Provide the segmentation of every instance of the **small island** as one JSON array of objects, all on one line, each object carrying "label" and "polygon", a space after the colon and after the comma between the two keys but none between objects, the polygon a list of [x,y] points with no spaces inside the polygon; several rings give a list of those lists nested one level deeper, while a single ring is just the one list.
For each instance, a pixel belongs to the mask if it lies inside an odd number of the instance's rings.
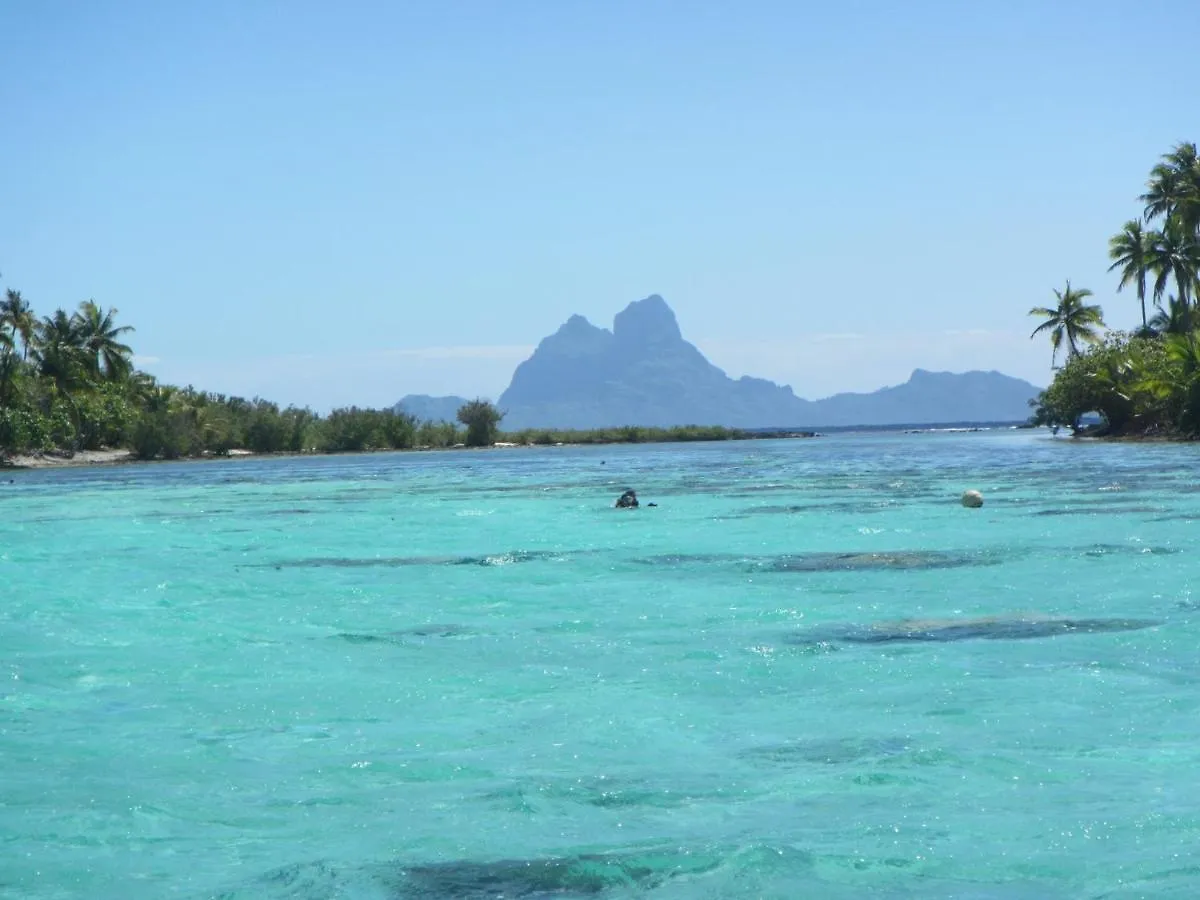
[{"label": "small island", "polygon": [[[1086,302],[1093,292],[1066,284],[1053,306],[1036,307],[1029,312],[1042,320],[1032,336],[1049,335],[1054,365],[1061,350],[1067,357],[1048,388],[1036,399],[1031,424],[1070,429],[1075,436],[1139,439],[1193,440],[1200,436],[1200,320],[1196,310],[1200,273],[1200,160],[1195,143],[1179,143],[1152,168],[1145,192],[1140,195],[1142,215],[1127,222],[1109,242],[1110,269],[1120,276],[1118,290],[1131,289],[1140,303],[1141,325],[1133,332],[1106,331],[1100,306]],[[1154,312],[1150,316],[1146,299],[1150,299]]]}]

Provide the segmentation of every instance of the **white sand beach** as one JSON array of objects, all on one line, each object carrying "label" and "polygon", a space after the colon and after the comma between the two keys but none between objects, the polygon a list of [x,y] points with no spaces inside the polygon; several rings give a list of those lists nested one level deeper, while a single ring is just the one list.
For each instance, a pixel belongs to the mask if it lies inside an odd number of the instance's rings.
[{"label": "white sand beach", "polygon": [[33,468],[55,468],[113,464],[132,462],[134,458],[131,451],[122,449],[105,449],[107,450],[79,451],[69,456],[57,454],[21,454],[8,457],[0,457],[0,466],[4,467],[28,469]]}]

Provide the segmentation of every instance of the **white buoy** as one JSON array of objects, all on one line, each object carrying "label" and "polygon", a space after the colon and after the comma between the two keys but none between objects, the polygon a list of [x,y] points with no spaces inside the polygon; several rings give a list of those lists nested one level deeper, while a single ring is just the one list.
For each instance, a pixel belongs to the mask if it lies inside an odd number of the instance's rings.
[{"label": "white buoy", "polygon": [[977,490],[967,490],[962,496],[961,501],[963,506],[969,508],[979,508],[983,506],[984,500],[983,495]]}]

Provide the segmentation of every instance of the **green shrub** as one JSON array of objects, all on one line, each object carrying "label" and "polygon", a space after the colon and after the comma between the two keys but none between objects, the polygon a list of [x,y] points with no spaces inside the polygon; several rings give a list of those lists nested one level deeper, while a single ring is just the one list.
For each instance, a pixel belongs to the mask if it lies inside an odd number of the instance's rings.
[{"label": "green shrub", "polygon": [[479,399],[475,399],[463,405],[457,412],[458,421],[467,426],[466,445],[470,447],[480,447],[491,446],[496,442],[499,433],[498,426],[504,414],[489,402]]}]

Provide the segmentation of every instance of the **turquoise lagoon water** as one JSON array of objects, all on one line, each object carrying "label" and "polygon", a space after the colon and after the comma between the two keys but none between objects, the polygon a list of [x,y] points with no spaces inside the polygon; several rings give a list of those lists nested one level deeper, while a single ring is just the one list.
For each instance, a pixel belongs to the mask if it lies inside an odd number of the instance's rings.
[{"label": "turquoise lagoon water", "polygon": [[[1073,444],[1032,432],[842,436],[792,441],[276,459],[7,474],[0,488],[0,898],[813,897],[1200,897],[1200,629],[1193,590],[1200,547],[1200,447]],[[1015,639],[858,643],[839,640],[879,621],[1023,614],[1156,622],[1148,628]],[[611,509],[625,486],[658,508]],[[957,499],[970,486],[986,493],[983,510],[963,510]]]}]

